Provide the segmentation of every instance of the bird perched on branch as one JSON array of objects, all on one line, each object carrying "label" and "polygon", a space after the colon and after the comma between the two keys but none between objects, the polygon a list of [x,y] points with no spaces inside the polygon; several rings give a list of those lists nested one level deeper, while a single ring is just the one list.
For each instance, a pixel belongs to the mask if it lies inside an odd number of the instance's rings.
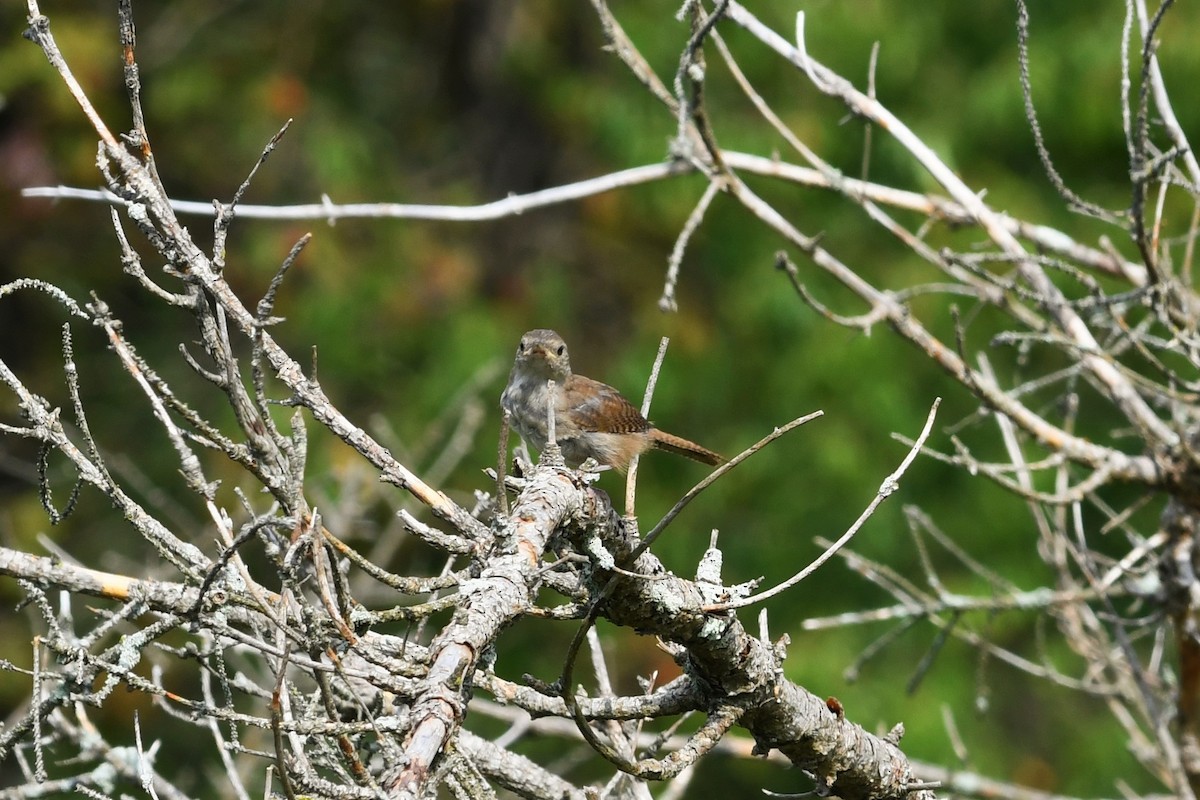
[{"label": "bird perched on branch", "polygon": [[509,414],[510,423],[526,442],[541,451],[548,441],[548,405],[551,401],[550,380],[556,384],[553,393],[555,437],[567,465],[575,469],[590,458],[601,465],[613,467],[624,474],[633,457],[652,449],[661,449],[715,466],[724,460],[720,455],[684,438],[667,433],[655,427],[623,396],[612,386],[572,373],[566,343],[555,331],[536,328],[521,338],[507,385],[501,397],[501,406]]}]

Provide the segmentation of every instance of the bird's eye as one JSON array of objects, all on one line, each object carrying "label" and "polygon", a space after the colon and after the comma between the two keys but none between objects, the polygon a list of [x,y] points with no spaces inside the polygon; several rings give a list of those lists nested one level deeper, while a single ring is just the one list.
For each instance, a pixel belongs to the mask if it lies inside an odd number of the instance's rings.
[{"label": "bird's eye", "polygon": [[564,354],[565,350],[565,345],[560,344],[557,349],[556,354],[560,356]]},{"label": "bird's eye", "polygon": [[518,348],[518,352],[521,353],[525,351],[526,347],[525,341],[521,340],[519,343]]}]

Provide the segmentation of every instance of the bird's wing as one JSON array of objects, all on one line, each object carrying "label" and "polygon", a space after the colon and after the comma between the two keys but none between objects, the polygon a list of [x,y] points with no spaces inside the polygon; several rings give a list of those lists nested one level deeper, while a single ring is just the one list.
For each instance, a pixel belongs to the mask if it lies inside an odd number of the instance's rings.
[{"label": "bird's wing", "polygon": [[583,376],[573,375],[568,379],[559,399],[559,407],[570,415],[580,430],[594,432],[619,433],[640,433],[648,430],[651,426],[638,409],[619,393],[615,388]]}]

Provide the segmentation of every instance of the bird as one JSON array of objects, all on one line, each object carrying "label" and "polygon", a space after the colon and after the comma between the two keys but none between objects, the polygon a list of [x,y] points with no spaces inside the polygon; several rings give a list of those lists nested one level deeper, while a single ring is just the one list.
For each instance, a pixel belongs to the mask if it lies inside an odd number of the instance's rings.
[{"label": "bird", "polygon": [[616,389],[606,384],[572,372],[567,345],[559,334],[550,329],[535,329],[524,334],[518,344],[511,373],[501,397],[501,404],[511,424],[526,443],[543,451],[548,439],[548,405],[551,400],[550,380],[556,385],[553,393],[555,438],[568,467],[577,468],[590,458],[600,466],[626,472],[633,458],[651,449],[665,450],[709,465],[717,465],[725,461],[719,454],[691,441],[658,429]]}]

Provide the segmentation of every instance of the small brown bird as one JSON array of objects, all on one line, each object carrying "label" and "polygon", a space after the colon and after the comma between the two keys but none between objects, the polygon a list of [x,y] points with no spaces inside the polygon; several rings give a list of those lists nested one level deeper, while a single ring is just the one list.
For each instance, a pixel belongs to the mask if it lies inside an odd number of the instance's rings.
[{"label": "small brown bird", "polygon": [[501,405],[509,413],[511,424],[526,442],[541,451],[547,444],[547,407],[551,397],[547,382],[552,380],[558,385],[554,394],[555,437],[567,465],[575,469],[589,458],[625,473],[633,457],[653,448],[665,450],[711,465],[722,463],[722,456],[693,442],[657,429],[624,397],[612,386],[572,373],[566,343],[555,331],[537,328],[526,333],[519,343],[509,380],[501,398]]}]

